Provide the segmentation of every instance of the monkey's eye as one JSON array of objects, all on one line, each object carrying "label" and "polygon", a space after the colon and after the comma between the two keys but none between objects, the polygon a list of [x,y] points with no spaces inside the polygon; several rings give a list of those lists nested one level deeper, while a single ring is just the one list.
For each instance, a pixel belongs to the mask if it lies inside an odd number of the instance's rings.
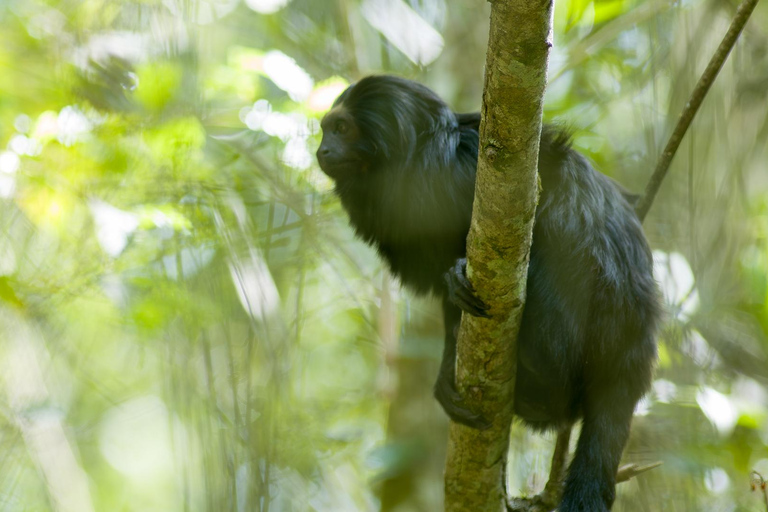
[{"label": "monkey's eye", "polygon": [[349,125],[346,121],[342,120],[340,120],[335,123],[334,127],[334,131],[338,133],[343,135],[343,134],[347,133],[348,129],[349,129]]}]

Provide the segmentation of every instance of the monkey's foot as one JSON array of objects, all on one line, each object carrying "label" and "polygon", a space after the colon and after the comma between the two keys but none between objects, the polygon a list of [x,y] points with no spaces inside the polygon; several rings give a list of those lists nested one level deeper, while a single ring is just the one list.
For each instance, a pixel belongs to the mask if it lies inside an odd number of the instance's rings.
[{"label": "monkey's foot", "polygon": [[456,260],[455,264],[443,276],[447,286],[447,291],[449,300],[465,312],[474,316],[486,318],[490,318],[488,311],[488,306],[479,298],[475,294],[474,288],[466,276],[466,266],[467,262],[466,258],[461,258]]},{"label": "monkey's foot", "polygon": [[484,430],[490,427],[492,424],[481,415],[474,412],[467,408],[460,393],[455,388],[453,384],[442,378],[439,377],[434,389],[434,395],[448,416],[455,422],[480,430]]}]

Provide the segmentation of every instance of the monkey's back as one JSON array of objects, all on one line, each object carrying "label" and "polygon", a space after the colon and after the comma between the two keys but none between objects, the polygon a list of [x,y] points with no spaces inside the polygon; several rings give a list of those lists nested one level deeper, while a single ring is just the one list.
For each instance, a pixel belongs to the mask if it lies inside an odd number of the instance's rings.
[{"label": "monkey's back", "polygon": [[621,191],[606,177],[593,169],[585,159],[567,147],[552,151],[552,139],[541,142],[547,152],[540,161],[542,191],[534,228],[528,275],[526,303],[518,341],[518,373],[516,381],[516,413],[533,427],[548,428],[572,422],[582,415],[586,402],[600,399],[601,390],[620,383],[636,400],[648,389],[656,353],[654,336],[660,313],[658,294],[652,271],[652,256],[638,219]]}]

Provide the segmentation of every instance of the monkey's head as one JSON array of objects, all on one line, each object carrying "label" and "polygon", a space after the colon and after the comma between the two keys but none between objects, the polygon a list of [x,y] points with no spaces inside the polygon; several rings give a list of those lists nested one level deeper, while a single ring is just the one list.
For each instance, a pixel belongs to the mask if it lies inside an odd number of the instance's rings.
[{"label": "monkey's head", "polygon": [[458,131],[456,117],[444,102],[429,89],[415,82],[392,76],[369,76],[350,86],[335,101],[331,110],[326,114],[321,123],[323,138],[316,155],[321,168],[329,177],[337,181],[396,168],[401,169],[409,167],[417,159],[420,166],[432,158],[433,146],[443,152],[450,142],[445,139]]}]

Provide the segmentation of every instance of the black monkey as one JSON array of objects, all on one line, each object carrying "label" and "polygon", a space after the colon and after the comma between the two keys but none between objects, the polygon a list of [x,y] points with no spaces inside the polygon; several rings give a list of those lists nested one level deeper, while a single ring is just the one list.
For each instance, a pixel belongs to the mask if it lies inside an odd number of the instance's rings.
[{"label": "black monkey", "polygon": [[[651,253],[628,196],[571,148],[567,134],[545,125],[541,138],[539,164],[542,191],[536,214],[527,280],[527,296],[518,343],[518,370],[515,392],[515,415],[538,430],[566,427],[583,418],[582,432],[566,479],[560,512],[603,511],[611,508],[615,495],[615,475],[628,434],[634,407],[649,386],[656,349],[654,337],[660,314],[657,288],[653,277]],[[452,420],[477,428],[488,426],[484,418],[467,410],[455,388],[456,331],[462,312],[487,317],[486,306],[476,298],[466,277],[465,242],[470,223],[478,148],[480,114],[455,114],[434,92],[415,82],[390,76],[366,77],[342,92],[322,122],[323,140],[316,154],[323,171],[335,181],[335,189],[358,235],[376,248],[404,284],[418,293],[434,292],[444,298],[445,348],[434,394]]]}]

